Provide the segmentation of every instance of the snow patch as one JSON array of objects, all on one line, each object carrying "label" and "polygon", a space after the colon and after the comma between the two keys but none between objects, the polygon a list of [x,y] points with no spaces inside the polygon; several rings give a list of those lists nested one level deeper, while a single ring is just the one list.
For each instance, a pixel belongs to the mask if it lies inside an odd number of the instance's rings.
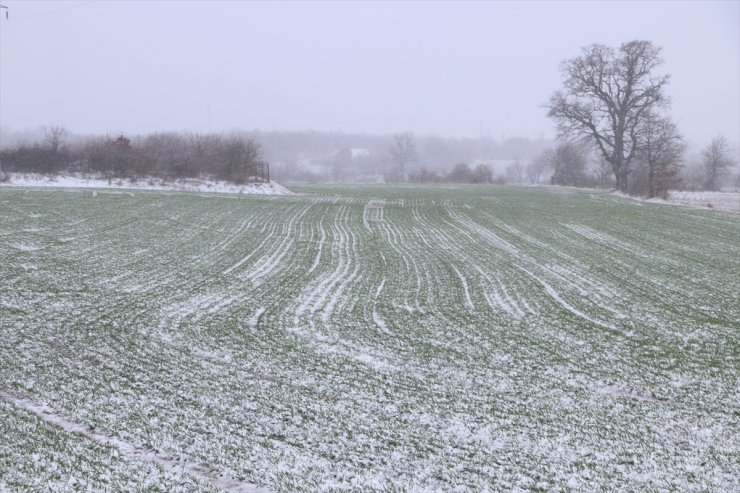
[{"label": "snow patch", "polygon": [[730,212],[740,213],[740,192],[684,191],[669,191],[666,199],[656,198],[645,199],[628,195],[620,192],[613,192],[614,195],[624,198],[647,203],[667,205],[682,205],[691,207]]},{"label": "snow patch", "polygon": [[256,331],[257,327],[262,316],[267,309],[264,307],[259,307],[250,318],[246,321],[247,325],[251,330]]},{"label": "snow patch", "polygon": [[17,243],[19,244],[15,244],[9,245],[12,247],[20,251],[30,252],[39,250],[42,248],[34,244],[26,243]]},{"label": "snow patch", "polygon": [[[144,177],[136,181],[117,179],[109,180],[101,178],[88,178],[77,175],[69,175],[49,176],[31,173],[14,173],[9,182],[4,182],[1,186],[77,188],[114,189],[173,191],[206,192],[259,195],[293,195],[293,193],[285,187],[275,182],[265,183],[252,183],[241,185],[224,181],[220,181],[201,179],[181,179],[169,182],[156,178]],[[93,197],[97,196],[97,192],[93,192]]]}]

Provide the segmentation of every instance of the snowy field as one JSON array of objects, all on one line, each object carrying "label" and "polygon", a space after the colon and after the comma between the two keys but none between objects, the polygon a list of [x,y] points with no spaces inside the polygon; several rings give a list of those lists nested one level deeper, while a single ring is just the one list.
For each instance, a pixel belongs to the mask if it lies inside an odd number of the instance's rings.
[{"label": "snowy field", "polygon": [[481,187],[303,187],[300,194],[275,197],[106,190],[63,190],[1,187],[0,202],[0,491],[638,491],[740,491],[740,390],[740,215],[713,210],[664,206],[569,189]]}]

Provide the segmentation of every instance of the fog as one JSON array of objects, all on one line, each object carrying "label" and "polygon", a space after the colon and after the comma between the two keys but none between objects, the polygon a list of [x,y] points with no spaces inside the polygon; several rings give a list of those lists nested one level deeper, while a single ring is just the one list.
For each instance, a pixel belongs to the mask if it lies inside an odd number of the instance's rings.
[{"label": "fog", "polygon": [[736,141],[740,132],[740,6],[739,2],[475,2],[471,3],[291,2],[91,2],[3,0],[10,17],[0,23],[0,126],[7,132],[47,125],[64,125],[73,133],[108,134],[166,131],[218,132],[236,130],[316,131],[380,134],[411,131],[418,135],[504,138],[518,136],[536,139],[554,137],[554,127],[541,106],[560,85],[559,61],[578,55],[581,47],[596,42],[614,46],[631,39],[648,39],[664,49],[664,72],[673,76],[668,90],[673,102],[671,112],[691,144],[700,146],[720,132]]}]

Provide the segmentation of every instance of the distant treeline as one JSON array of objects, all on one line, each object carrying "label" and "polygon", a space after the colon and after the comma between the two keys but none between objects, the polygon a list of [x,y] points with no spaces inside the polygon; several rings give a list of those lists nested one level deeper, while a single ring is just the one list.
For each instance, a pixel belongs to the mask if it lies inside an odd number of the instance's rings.
[{"label": "distant treeline", "polygon": [[5,173],[37,173],[53,175],[65,173],[85,174],[119,179],[126,178],[155,177],[165,179],[204,177],[241,184],[251,181],[262,181],[267,178],[259,144],[255,139],[244,136],[233,136],[168,133],[157,133],[132,139],[122,135],[78,139],[73,143],[69,143],[68,134],[62,127],[53,127],[46,130],[44,138],[31,143],[21,143],[0,152],[0,158]]},{"label": "distant treeline", "polygon": [[[411,136],[414,158],[401,170],[390,152],[398,135],[350,134],[339,132],[295,131],[235,131],[228,134],[158,133],[142,136],[134,135],[82,136],[69,133],[62,126],[35,130],[3,132],[0,156],[5,170],[10,172],[65,173],[92,173],[118,178],[132,178],[145,175],[170,179],[199,176],[236,181],[248,180],[253,176],[260,176],[261,161],[269,161],[276,179],[291,182],[317,182],[434,181],[477,182],[486,181],[488,174],[479,166],[482,162],[492,169],[493,160],[515,158],[529,160],[552,143],[544,138],[532,139],[515,137],[496,140],[490,137],[472,138],[452,138],[433,136]],[[470,163],[471,172],[452,169],[458,163]]]},{"label": "distant treeline", "polygon": [[[616,184],[613,166],[586,144],[548,141],[544,139],[513,138],[497,140],[487,137],[475,139],[416,136],[409,132],[390,135],[350,134],[335,132],[236,131],[229,134],[157,133],[141,136],[110,135],[106,136],[82,136],[70,134],[62,127],[52,127],[31,133],[3,133],[0,160],[5,173],[77,174],[114,179],[139,179],[149,177],[171,180],[190,178],[222,180],[238,183],[266,180],[270,171],[276,180],[291,183],[445,183],[549,184],[582,187],[614,188]],[[737,150],[721,135],[708,144],[697,157],[686,160],[683,144],[655,149],[648,147],[640,148],[629,168],[625,183],[628,193],[648,196],[665,195],[669,189],[716,190],[723,186],[740,187],[740,172],[737,168]]]}]

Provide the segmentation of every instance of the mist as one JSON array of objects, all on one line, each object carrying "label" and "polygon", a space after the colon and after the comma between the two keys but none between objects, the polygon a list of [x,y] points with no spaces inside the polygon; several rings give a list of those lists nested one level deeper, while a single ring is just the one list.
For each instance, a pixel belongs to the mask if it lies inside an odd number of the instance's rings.
[{"label": "mist", "polygon": [[700,146],[720,132],[734,141],[740,133],[740,8],[737,2],[478,2],[432,3],[410,2],[106,2],[6,1],[10,18],[0,21],[0,127],[6,134],[47,125],[63,125],[76,134],[140,134],[165,131],[216,133],[238,130],[295,131],[387,135],[408,130],[422,136],[551,139],[556,135],[542,105],[560,85],[559,62],[579,54],[581,47],[596,42],[614,46],[632,39],[648,39],[663,49],[663,72],[672,75],[667,91],[672,100],[671,112],[691,145]]}]

